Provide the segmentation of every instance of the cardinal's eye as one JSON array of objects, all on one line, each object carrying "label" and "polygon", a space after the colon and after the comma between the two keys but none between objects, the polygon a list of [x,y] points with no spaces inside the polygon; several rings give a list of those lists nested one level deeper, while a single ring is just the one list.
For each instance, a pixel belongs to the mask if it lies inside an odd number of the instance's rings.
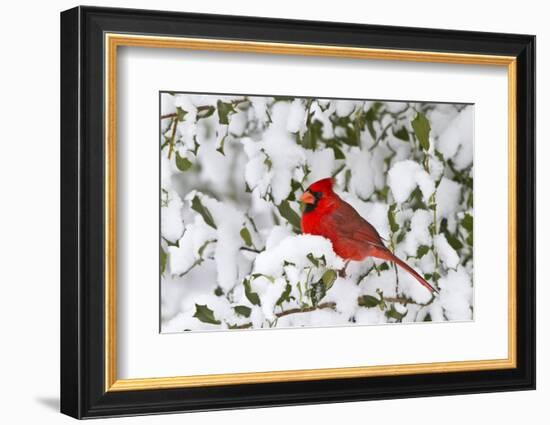
[{"label": "cardinal's eye", "polygon": [[322,192],[312,192],[313,196],[315,197],[316,201],[320,200],[322,196]]}]

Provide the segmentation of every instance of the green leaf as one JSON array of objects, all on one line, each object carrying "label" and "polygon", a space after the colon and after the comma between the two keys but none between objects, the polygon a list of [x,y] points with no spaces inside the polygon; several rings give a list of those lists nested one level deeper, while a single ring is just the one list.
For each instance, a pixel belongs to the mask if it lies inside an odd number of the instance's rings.
[{"label": "green leaf", "polygon": [[304,133],[302,138],[297,141],[306,149],[315,150],[317,146],[317,141],[322,139],[322,123],[318,121],[314,121],[313,123],[308,123],[306,131]]},{"label": "green leaf", "polygon": [[219,286],[214,290],[214,294],[219,297],[220,296],[224,295],[224,293],[223,289]]},{"label": "green leaf", "polygon": [[199,107],[197,110],[197,119],[202,119],[210,117],[215,111],[215,107],[210,105],[206,107]]},{"label": "green leaf", "polygon": [[184,157],[180,156],[179,152],[176,152],[176,165],[179,170],[183,172],[187,171],[193,165],[191,161]]},{"label": "green leaf", "polygon": [[396,220],[395,215],[395,211],[397,206],[395,203],[391,204],[388,210],[388,218],[390,226],[390,230],[394,233],[398,231],[399,229],[399,225]]},{"label": "green leaf", "polygon": [[381,264],[378,268],[379,271],[384,271],[389,270],[389,266],[388,263],[385,262]]},{"label": "green leaf", "polygon": [[344,159],[346,158],[344,153],[343,152],[337,145],[334,144],[329,147],[332,148],[334,152],[335,160],[339,160]]},{"label": "green leaf", "polygon": [[386,317],[395,319],[398,321],[400,321],[406,316],[407,312],[407,311],[404,313],[400,313],[396,310],[394,306],[392,305],[390,309],[385,312]]},{"label": "green leaf", "polygon": [[220,153],[225,156],[224,148],[225,146],[225,142],[227,138],[227,133],[220,141],[220,143],[218,147],[217,146],[216,151]]},{"label": "green leaf", "polygon": [[245,295],[248,300],[254,305],[256,305],[260,306],[261,302],[259,297],[257,293],[252,291],[251,285],[249,279],[244,279],[243,284],[245,291]]},{"label": "green leaf", "polygon": [[161,238],[166,242],[168,246],[174,246],[179,247],[179,240],[176,240],[176,242],[173,242],[164,237]]},{"label": "green leaf", "polygon": [[471,233],[473,230],[473,217],[469,214],[467,212],[461,222],[462,226],[469,232]]},{"label": "green leaf", "polygon": [[187,111],[183,110],[181,107],[177,107],[176,109],[177,119],[179,121],[183,121],[185,116],[186,114],[187,116]]},{"label": "green leaf", "polygon": [[218,100],[217,105],[218,114],[219,118],[219,123],[221,124],[225,124],[225,125],[229,124],[229,115],[235,112],[235,110],[232,104],[230,103],[223,102],[220,100]]},{"label": "green leaf", "polygon": [[282,217],[284,218],[298,231],[301,227],[301,222],[300,217],[290,206],[289,202],[285,200],[278,206],[278,210]]},{"label": "green leaf", "polygon": [[380,299],[370,295],[365,295],[358,298],[358,305],[364,307],[368,308],[372,308],[378,306],[380,302]]},{"label": "green leaf", "polygon": [[268,171],[270,171],[271,170],[273,165],[271,160],[269,156],[264,152],[265,156],[264,163],[267,167]]},{"label": "green leaf", "polygon": [[160,267],[161,273],[162,275],[165,271],[167,262],[167,253],[162,249],[164,248],[160,247]]},{"label": "green leaf", "polygon": [[326,291],[330,289],[334,283],[337,277],[337,274],[335,270],[329,269],[324,272],[321,279],[324,284],[326,288]]},{"label": "green leaf", "polygon": [[239,315],[247,318],[250,317],[251,312],[251,308],[243,305],[239,305],[234,307],[235,312]]},{"label": "green leaf", "polygon": [[312,284],[308,292],[310,298],[312,302],[313,306],[317,306],[319,302],[326,294],[327,289],[322,280]]},{"label": "green leaf", "polygon": [[207,224],[215,229],[217,229],[212,216],[208,209],[203,205],[199,197],[195,196],[192,201],[191,206],[191,208],[201,215],[205,222]]},{"label": "green leaf", "polygon": [[428,152],[430,145],[429,140],[429,136],[431,128],[428,120],[424,114],[420,112],[418,112],[415,118],[410,122],[413,128],[416,136],[419,141],[421,148]]},{"label": "green leaf", "polygon": [[459,250],[463,247],[463,245],[461,241],[456,237],[449,232],[447,232],[449,231],[445,232],[445,236],[447,240],[447,241],[452,248],[458,251]]},{"label": "green leaf", "polygon": [[365,121],[369,132],[371,136],[375,141],[376,137],[376,132],[374,128],[373,123],[374,121],[378,120],[378,112],[382,104],[379,102],[375,102],[369,109],[365,115]]},{"label": "green leaf", "polygon": [[195,304],[196,309],[195,314],[192,316],[195,317],[202,322],[212,324],[221,324],[221,322],[215,318],[214,313],[213,311],[209,309],[206,305],[203,305]]},{"label": "green leaf", "polygon": [[245,244],[250,247],[253,246],[252,241],[251,235],[247,227],[245,225],[240,231],[240,235]]},{"label": "green leaf", "polygon": [[319,267],[319,262],[317,258],[316,259],[312,253],[308,253],[306,257],[315,267]]},{"label": "green leaf", "polygon": [[201,245],[198,251],[199,257],[202,259],[203,254],[205,250],[208,245],[215,242],[215,240],[207,240]]},{"label": "green leaf", "polygon": [[287,284],[284,290],[281,295],[278,299],[276,303],[277,307],[278,306],[282,305],[283,302],[289,302],[293,297],[290,296],[291,291],[292,289],[291,285],[287,283]]},{"label": "green leaf", "polygon": [[406,128],[407,127],[402,126],[399,130],[396,131],[392,130],[394,136],[399,139],[408,142],[409,140],[409,134]]},{"label": "green leaf", "polygon": [[260,278],[258,277],[263,277],[268,280],[272,283],[276,282],[275,281],[275,278],[272,276],[267,275],[265,274],[259,273],[255,273],[250,276],[254,279]]},{"label": "green leaf", "polygon": [[424,255],[428,253],[430,248],[429,247],[425,245],[422,245],[418,247],[417,252],[417,258],[419,259],[423,257]]}]

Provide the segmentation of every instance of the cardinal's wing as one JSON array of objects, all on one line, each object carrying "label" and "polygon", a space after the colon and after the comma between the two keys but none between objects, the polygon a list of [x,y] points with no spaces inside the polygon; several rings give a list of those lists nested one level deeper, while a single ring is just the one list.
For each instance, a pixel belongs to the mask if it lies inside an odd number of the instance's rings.
[{"label": "cardinal's wing", "polygon": [[337,228],[341,237],[356,242],[368,243],[374,246],[380,247],[385,249],[382,239],[376,229],[367,221],[349,204],[342,200],[339,205],[335,210],[331,212],[331,217],[332,225]]}]

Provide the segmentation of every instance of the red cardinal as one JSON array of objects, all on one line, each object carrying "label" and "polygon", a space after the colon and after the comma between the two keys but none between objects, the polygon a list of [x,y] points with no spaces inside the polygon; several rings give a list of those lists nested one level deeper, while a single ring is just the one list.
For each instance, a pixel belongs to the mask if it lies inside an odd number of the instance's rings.
[{"label": "red cardinal", "polygon": [[432,292],[439,292],[412,268],[397,257],[385,247],[381,238],[377,231],[370,223],[360,216],[352,206],[341,199],[333,190],[333,179],[326,178],[314,182],[302,195],[299,200],[306,205],[301,220],[302,232],[306,234],[319,235],[329,239],[332,243],[335,253],[349,262],[351,260],[360,261],[368,257],[394,262],[415,277],[419,282]]}]

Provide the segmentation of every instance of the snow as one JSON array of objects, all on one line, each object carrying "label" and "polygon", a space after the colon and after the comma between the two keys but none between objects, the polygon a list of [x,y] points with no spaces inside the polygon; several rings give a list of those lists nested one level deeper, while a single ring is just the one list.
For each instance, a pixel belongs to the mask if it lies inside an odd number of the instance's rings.
[{"label": "snow", "polygon": [[[186,112],[182,121],[178,122],[174,148],[169,159],[167,145],[161,150],[161,248],[167,255],[167,264],[161,278],[161,332],[228,329],[236,325],[259,328],[318,326],[343,326],[399,322],[385,314],[390,308],[405,315],[402,322],[422,321],[429,314],[432,321],[472,320],[473,312],[473,263],[465,232],[460,224],[465,214],[474,215],[468,200],[473,190],[462,182],[472,177],[474,107],[464,105],[383,102],[372,125],[376,133],[374,140],[366,126],[359,134],[359,147],[356,138],[348,145],[345,128],[334,123],[347,117],[353,120],[370,109],[375,101],[294,98],[287,99],[258,96],[230,96],[162,93],[160,115],[176,113],[178,107]],[[286,201],[297,215],[301,215],[297,198],[312,182],[335,175],[335,192],[376,228],[386,244],[395,254],[442,290],[435,298],[410,274],[388,262],[370,259],[348,263],[345,276],[338,274],[345,262],[333,252],[331,241],[319,236],[300,235],[289,219],[280,213],[279,206]],[[383,127],[413,131],[410,122],[422,110],[430,122],[430,149],[425,153],[414,143],[398,139],[390,131],[380,138]],[[220,100],[234,105],[227,124],[220,123],[217,112],[206,118],[196,114],[200,106],[217,106]],[[307,129],[308,121],[320,127],[320,135],[313,146],[304,147],[298,143]],[[196,317],[196,304],[207,305],[220,324],[204,323]],[[359,306],[358,297],[368,295],[378,298],[382,295],[388,300],[383,308]],[[196,196],[208,211],[216,228],[212,227],[191,205]],[[159,144],[164,145],[174,122],[170,118],[161,120]],[[463,248],[452,249],[443,232],[442,220],[446,221],[446,228],[462,242]],[[192,167],[185,171],[178,169],[175,152],[191,161]],[[392,204],[399,230],[391,232],[388,212]],[[235,313],[236,305],[250,308],[249,318]],[[421,203],[410,196],[417,187],[421,193]],[[335,145],[346,159],[335,159]],[[322,282],[326,272],[330,278],[329,287]],[[258,296],[261,303],[254,305],[254,296]],[[245,291],[244,281],[249,283],[250,289]]]},{"label": "snow", "polygon": [[372,157],[368,150],[361,150],[355,147],[350,150],[350,156],[348,160],[349,165],[348,166],[351,172],[351,176],[349,184],[349,191],[361,199],[366,200],[370,198],[374,191],[374,175],[371,167]]},{"label": "snow", "polygon": [[[253,161],[253,166],[246,170],[246,181],[251,188],[259,192],[260,196],[264,196],[269,192],[272,196],[275,203],[279,204],[288,197],[291,189],[290,184],[293,175],[292,170],[305,162],[305,155],[303,151],[295,142],[291,134],[286,130],[286,123],[289,112],[289,106],[281,102],[277,102],[273,107],[271,114],[273,122],[269,128],[264,132],[262,140],[258,142],[253,142],[249,139],[243,140],[248,158]],[[265,167],[260,167],[260,162],[264,163]],[[255,144],[254,148],[250,146],[251,142]]]},{"label": "snow", "polygon": [[177,193],[173,190],[169,190],[166,195],[167,199],[167,206],[163,206],[161,209],[161,234],[167,239],[174,242],[180,238],[184,230],[184,224],[182,220],[181,210],[183,206],[183,204]]},{"label": "snow", "polygon": [[470,277],[463,267],[459,267],[456,271],[452,270],[441,281],[441,288],[440,301],[445,313],[449,320],[471,320],[472,316],[472,312],[470,308],[472,304],[472,298],[473,294]]},{"label": "snow", "polygon": [[336,110],[336,114],[341,117],[349,116],[354,110],[355,106],[354,102],[350,101],[337,100],[335,103]]},{"label": "snow", "polygon": [[464,169],[472,163],[473,153],[473,106],[467,106],[454,118],[441,134],[438,140],[437,145],[438,150],[442,153],[446,160],[454,158],[455,166],[459,169]]},{"label": "snow", "polygon": [[[178,246],[169,246],[169,262],[171,272],[175,274],[182,274],[191,268],[196,261],[200,259],[199,250],[209,241],[215,240],[216,236],[216,232],[211,227],[207,225],[201,217],[197,216],[194,223],[187,224],[184,234],[178,242]],[[202,254],[202,258],[207,258],[212,251],[213,244],[208,244]]]},{"label": "snow", "polygon": [[288,132],[295,133],[299,132],[303,134],[305,130],[306,118],[306,111],[304,105],[304,101],[301,99],[295,99],[292,103],[290,107],[289,115],[286,128]]},{"label": "snow", "polygon": [[453,214],[454,214],[457,209],[460,198],[461,185],[445,177],[444,176],[441,180],[436,193],[437,215],[440,218],[447,218]]},{"label": "snow", "polygon": [[419,187],[422,193],[425,202],[427,202],[435,190],[435,185],[432,177],[422,168],[420,164],[411,160],[404,160],[393,165],[388,174],[388,184],[397,203],[404,203],[409,197],[415,188]]},{"label": "snow", "polygon": [[341,269],[344,265],[343,260],[334,253],[331,242],[327,239],[320,236],[308,235],[303,234],[286,237],[277,244],[269,249],[259,254],[256,258],[254,270],[255,273],[261,273],[270,276],[279,276],[282,274],[285,261],[292,263],[300,269],[312,264],[306,255],[311,254],[315,257],[325,257],[328,268]]},{"label": "snow", "polygon": [[411,221],[411,230],[407,234],[404,242],[405,246],[404,248],[406,253],[411,256],[416,256],[418,249],[421,245],[428,246],[432,243],[429,231],[429,226],[433,221],[433,216],[426,210],[419,209],[413,213]]},{"label": "snow", "polygon": [[306,152],[307,163],[311,172],[307,177],[305,183],[306,187],[318,180],[331,176],[335,165],[334,151],[328,147],[314,151],[308,150]]},{"label": "snow", "polygon": [[238,264],[238,259],[242,242],[241,237],[239,233],[245,221],[244,214],[227,204],[218,201],[205,195],[191,192],[185,200],[190,200],[197,196],[201,199],[202,204],[210,211],[217,228],[216,232],[217,236],[215,247],[215,257],[218,273],[218,283],[223,289],[228,290],[234,286],[239,277]]},{"label": "snow", "polygon": [[449,268],[455,269],[458,265],[460,261],[458,255],[454,249],[450,246],[447,240],[443,234],[438,234],[434,239],[435,247],[440,258],[443,263]]}]

